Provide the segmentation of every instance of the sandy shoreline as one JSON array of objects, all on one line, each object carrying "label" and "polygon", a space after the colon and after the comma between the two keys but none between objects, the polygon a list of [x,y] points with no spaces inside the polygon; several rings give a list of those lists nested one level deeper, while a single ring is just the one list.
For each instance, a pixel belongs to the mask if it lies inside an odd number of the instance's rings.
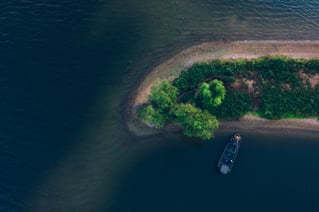
[{"label": "sandy shoreline", "polygon": [[[234,42],[209,42],[194,46],[184,50],[153,69],[149,73],[140,84],[131,96],[127,113],[127,117],[128,129],[136,135],[147,135],[160,133],[173,130],[178,130],[178,127],[170,126],[165,129],[159,130],[149,128],[139,121],[136,115],[136,109],[141,105],[147,102],[148,96],[152,85],[157,78],[173,80],[184,70],[188,68],[196,62],[208,61],[214,59],[223,59],[254,58],[269,55],[283,55],[295,58],[319,58],[319,41],[238,41]],[[269,132],[278,132],[284,129],[290,131],[297,130],[300,132],[310,131],[319,133],[319,122],[315,119],[289,119],[272,121],[252,116],[247,115],[238,121],[221,121],[219,130],[235,129],[240,130],[255,130]]]}]

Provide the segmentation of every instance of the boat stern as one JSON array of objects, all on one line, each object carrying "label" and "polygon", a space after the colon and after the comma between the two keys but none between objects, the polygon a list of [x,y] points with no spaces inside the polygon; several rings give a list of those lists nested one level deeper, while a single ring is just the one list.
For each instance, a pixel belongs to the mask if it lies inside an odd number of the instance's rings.
[{"label": "boat stern", "polygon": [[228,174],[230,171],[231,170],[229,166],[225,164],[222,164],[220,167],[220,173],[223,174]]}]

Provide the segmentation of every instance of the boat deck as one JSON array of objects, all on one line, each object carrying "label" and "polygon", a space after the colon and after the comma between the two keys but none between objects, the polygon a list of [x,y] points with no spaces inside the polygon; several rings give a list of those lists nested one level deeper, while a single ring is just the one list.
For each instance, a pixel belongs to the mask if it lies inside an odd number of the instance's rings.
[{"label": "boat deck", "polygon": [[238,153],[241,141],[241,137],[239,134],[235,134],[226,145],[222,155],[218,163],[218,167],[221,173],[224,174],[228,174],[231,170],[232,168]]}]

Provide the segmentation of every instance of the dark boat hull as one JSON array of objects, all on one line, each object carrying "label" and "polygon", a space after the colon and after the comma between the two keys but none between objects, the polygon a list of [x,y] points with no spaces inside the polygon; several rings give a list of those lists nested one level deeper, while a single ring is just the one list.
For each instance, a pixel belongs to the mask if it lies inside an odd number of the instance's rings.
[{"label": "dark boat hull", "polygon": [[221,174],[229,174],[231,171],[235,161],[236,160],[240,145],[242,140],[240,135],[238,133],[234,135],[226,145],[222,154],[218,162],[218,170],[219,170]]}]

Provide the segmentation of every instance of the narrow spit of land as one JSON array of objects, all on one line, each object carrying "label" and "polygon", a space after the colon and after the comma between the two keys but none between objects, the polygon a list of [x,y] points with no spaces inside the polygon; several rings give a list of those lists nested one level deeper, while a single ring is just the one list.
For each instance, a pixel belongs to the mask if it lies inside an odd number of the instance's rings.
[{"label": "narrow spit of land", "polygon": [[[194,63],[207,61],[215,59],[238,59],[242,58],[251,59],[269,55],[282,55],[294,58],[319,58],[319,41],[237,41],[235,42],[211,42],[205,43],[191,47],[181,52],[165,62],[161,64],[149,72],[144,79],[136,89],[132,95],[129,102],[127,121],[129,130],[137,135],[144,135],[153,134],[165,131],[179,129],[170,125],[164,129],[159,130],[148,128],[137,119],[136,109],[147,102],[151,87],[157,78],[173,80],[180,75],[181,71],[191,67]],[[313,132],[319,132],[319,121],[310,118],[306,119],[298,119],[268,120],[250,115],[246,115],[238,121],[221,121],[219,130],[225,130],[229,129],[238,130],[257,130],[263,132],[285,132],[297,130],[299,133],[312,131]],[[319,81],[319,79],[313,79]]]}]

